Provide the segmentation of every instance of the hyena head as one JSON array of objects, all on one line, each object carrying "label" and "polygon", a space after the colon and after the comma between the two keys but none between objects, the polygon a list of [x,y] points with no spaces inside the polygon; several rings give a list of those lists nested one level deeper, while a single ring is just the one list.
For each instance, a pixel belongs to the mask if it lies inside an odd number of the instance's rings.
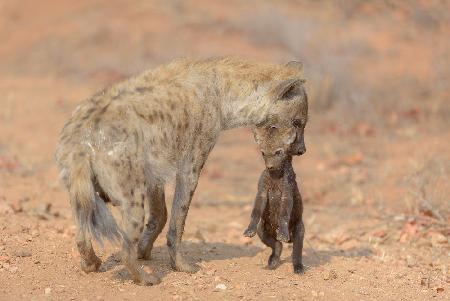
[{"label": "hyena head", "polygon": [[[268,127],[280,129],[280,134],[285,132],[284,128],[290,128],[295,131],[295,137],[289,149],[290,155],[301,155],[305,153],[306,149],[304,141],[304,130],[308,117],[308,100],[304,85],[305,80],[301,78],[300,72],[302,68],[302,64],[298,62],[289,62],[286,67],[298,69],[298,77],[290,78],[278,81],[272,84],[268,94],[270,106],[270,111],[266,118],[258,127],[268,128]],[[287,135],[291,135],[290,131]],[[289,137],[285,137],[287,141]]]},{"label": "hyena head", "polygon": [[278,128],[271,126],[261,128],[253,127],[253,133],[256,141],[260,148],[266,167],[270,171],[278,171],[282,169],[284,163],[291,158],[291,148],[297,136],[295,128],[291,127],[286,127]]}]

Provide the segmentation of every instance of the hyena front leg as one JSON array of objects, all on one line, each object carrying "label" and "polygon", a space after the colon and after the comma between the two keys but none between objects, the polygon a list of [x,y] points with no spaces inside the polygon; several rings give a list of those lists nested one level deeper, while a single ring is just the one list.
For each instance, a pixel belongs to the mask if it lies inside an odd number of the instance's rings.
[{"label": "hyena front leg", "polygon": [[265,209],[267,201],[267,190],[264,183],[264,173],[259,179],[257,196],[254,203],[254,207],[251,214],[251,220],[248,227],[244,232],[244,236],[249,237],[253,237],[256,233],[258,224]]},{"label": "hyena front leg", "polygon": [[167,234],[167,242],[172,268],[178,271],[193,273],[199,270],[197,265],[189,263],[185,260],[181,253],[180,246],[181,248],[181,241],[184,229],[185,222],[192,197],[198,182],[199,170],[195,171],[192,164],[187,164],[177,172],[176,181],[175,193],[171,212],[171,216],[168,233]]},{"label": "hyena front leg", "polygon": [[154,243],[156,239],[163,229],[166,223],[167,219],[167,210],[165,201],[164,186],[162,183],[153,186],[149,188],[148,192],[145,198],[149,205],[149,212],[150,212],[147,224],[143,232],[139,241],[138,248],[138,258],[141,259],[151,260],[151,253]]}]

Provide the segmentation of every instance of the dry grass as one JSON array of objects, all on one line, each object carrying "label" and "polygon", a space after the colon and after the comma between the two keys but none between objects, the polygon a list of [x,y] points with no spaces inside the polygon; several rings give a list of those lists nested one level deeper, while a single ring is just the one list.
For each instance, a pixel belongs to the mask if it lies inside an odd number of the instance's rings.
[{"label": "dry grass", "polygon": [[450,162],[443,158],[433,158],[423,162],[419,163],[415,166],[414,171],[405,178],[405,182],[408,188],[412,201],[410,205],[414,214],[419,215],[421,214],[432,217],[440,221],[444,221],[444,216],[448,216],[450,212]]}]

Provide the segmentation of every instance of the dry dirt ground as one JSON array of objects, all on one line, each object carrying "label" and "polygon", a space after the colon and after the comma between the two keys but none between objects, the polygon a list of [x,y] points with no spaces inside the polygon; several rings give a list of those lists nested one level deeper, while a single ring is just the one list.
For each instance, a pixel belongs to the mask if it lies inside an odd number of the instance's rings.
[{"label": "dry dirt ground", "polygon": [[[2,0],[0,7],[0,300],[236,300],[450,300],[450,112],[448,84],[450,77],[448,2],[443,1],[364,2],[360,1],[160,1],[18,1]],[[282,265],[273,271],[263,269],[270,252],[257,238],[247,239],[241,235],[248,222],[258,177],[264,166],[248,128],[224,132],[205,167],[188,216],[183,243],[187,257],[202,267],[195,275],[173,272],[169,266],[164,231],[157,240],[153,259],[141,263],[162,277],[162,283],[151,288],[134,285],[120,262],[117,247],[96,248],[104,263],[101,272],[87,275],[79,269],[79,258],[74,241],[74,229],[67,196],[58,181],[53,156],[59,130],[79,101],[105,86],[139,71],[181,56],[207,57],[228,54],[281,62],[297,57],[305,61],[311,102],[311,116],[306,133],[307,153],[294,162],[304,199],[306,234],[304,253],[305,275],[295,275],[292,271],[289,245],[285,245]],[[173,186],[167,187],[167,202],[170,206]]]}]

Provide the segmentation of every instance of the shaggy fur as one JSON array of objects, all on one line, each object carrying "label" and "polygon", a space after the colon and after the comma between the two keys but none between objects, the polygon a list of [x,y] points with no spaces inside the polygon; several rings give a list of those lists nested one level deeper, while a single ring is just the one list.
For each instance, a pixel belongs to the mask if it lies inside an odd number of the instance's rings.
[{"label": "shaggy fur", "polygon": [[[97,270],[101,262],[94,252],[90,241],[91,237],[100,241],[102,237],[113,241],[122,236],[123,260],[136,282],[143,284],[153,284],[159,281],[157,277],[145,273],[136,263],[137,258],[150,258],[153,243],[164,227],[167,219],[167,212],[164,197],[164,185],[169,178],[175,175],[176,185],[167,239],[172,267],[180,271],[193,272],[197,270],[196,266],[187,262],[181,254],[180,247],[185,221],[192,196],[195,190],[200,172],[221,131],[243,126],[275,124],[291,126],[307,108],[307,101],[300,70],[297,63],[287,66],[254,62],[233,58],[221,58],[197,61],[182,59],[146,72],[106,89],[83,102],[76,110],[61,132],[56,156],[61,178],[68,190],[78,230],[77,243],[81,256],[82,269],[88,272]],[[104,203],[107,202],[120,207],[123,220],[123,229],[119,229]],[[144,203],[148,203],[150,210],[148,222],[144,231]]]},{"label": "shaggy fur", "polygon": [[[296,180],[296,176],[292,166],[292,143],[296,138],[296,131],[292,128],[278,128],[274,126],[263,128],[257,128],[253,130],[256,140],[260,147],[267,168],[261,174],[258,184],[258,190],[251,216],[251,220],[248,227],[243,234],[248,237],[252,237],[257,233],[263,243],[273,249],[268,261],[268,269],[274,269],[279,263],[282,250],[282,242],[293,242],[292,262],[295,273],[303,273],[302,254],[304,233],[305,231],[302,219],[303,207],[302,200]],[[307,117],[306,115],[301,118],[302,122],[296,125],[303,132]],[[306,150],[301,136],[302,145],[299,149],[302,155]]]}]

